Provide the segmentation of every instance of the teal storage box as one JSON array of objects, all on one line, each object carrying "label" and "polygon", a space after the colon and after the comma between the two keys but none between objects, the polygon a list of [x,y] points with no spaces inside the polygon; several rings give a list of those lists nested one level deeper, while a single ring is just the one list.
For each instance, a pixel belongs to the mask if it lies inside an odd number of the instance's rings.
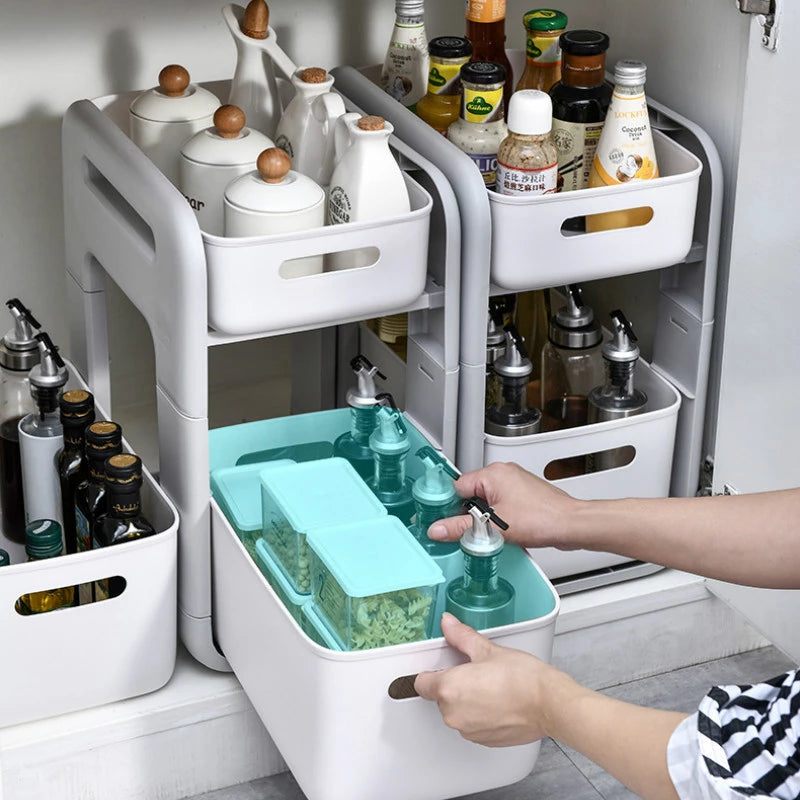
[{"label": "teal storage box", "polygon": [[218,468],[211,472],[211,492],[252,558],[256,558],[256,541],[261,538],[262,522],[260,476],[265,470],[283,467],[296,463],[288,458],[264,463]]},{"label": "teal storage box", "polygon": [[441,569],[396,517],[388,517],[315,530],[308,534],[314,607],[345,650],[361,650],[423,640],[431,636],[434,609],[438,592],[445,579]]},{"label": "teal storage box", "polygon": [[349,462],[342,458],[332,458],[284,466],[279,470],[267,469],[261,473],[262,516],[262,533],[269,551],[296,591],[302,594],[309,594],[311,590],[308,551],[306,536],[313,529],[384,517],[388,512]]},{"label": "teal storage box", "polygon": [[310,596],[306,594],[300,594],[295,591],[282,571],[276,564],[269,551],[263,538],[259,538],[255,546],[255,561],[279,598],[294,619],[300,622],[302,607],[310,602]]},{"label": "teal storage box", "polygon": [[314,607],[313,602],[309,601],[302,608],[299,622],[301,629],[309,638],[317,644],[328,649],[336,651],[341,651],[341,647],[332,633],[328,628]]}]

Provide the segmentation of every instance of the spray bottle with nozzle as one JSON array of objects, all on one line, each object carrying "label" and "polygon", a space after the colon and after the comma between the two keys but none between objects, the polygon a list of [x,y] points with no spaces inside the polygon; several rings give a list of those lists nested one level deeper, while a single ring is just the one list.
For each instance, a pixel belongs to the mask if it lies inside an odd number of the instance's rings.
[{"label": "spray bottle with nozzle", "polygon": [[499,561],[505,542],[503,536],[490,522],[507,531],[508,525],[494,513],[493,509],[480,498],[474,497],[465,503],[465,508],[473,518],[473,525],[461,536],[460,545],[464,558],[464,575],[451,581],[446,590],[446,610],[463,622],[478,630],[514,623],[515,590],[512,585],[498,575]]},{"label": "spray bottle with nozzle", "polygon": [[369,443],[374,459],[374,473],[367,483],[386,508],[389,514],[397,517],[408,526],[414,513],[413,481],[406,477],[406,460],[410,445],[406,426],[391,394],[387,393],[379,393],[375,399],[381,406],[377,413],[377,426],[369,438]]},{"label": "spray bottle with nozzle", "polygon": [[377,425],[377,413],[379,406],[376,397],[378,393],[375,383],[376,376],[384,380],[386,376],[364,356],[360,354],[351,360],[350,365],[357,378],[357,385],[350,388],[347,393],[346,399],[350,409],[350,431],[339,436],[334,443],[334,456],[346,458],[366,481],[374,474],[374,455],[369,442],[370,437]]},{"label": "spray bottle with nozzle", "polygon": [[426,468],[424,474],[414,481],[412,492],[416,511],[414,524],[408,529],[431,556],[442,556],[452,554],[458,550],[458,542],[437,542],[428,538],[427,531],[430,525],[442,519],[459,513],[461,501],[452,483],[461,475],[450,466],[445,458],[429,446],[425,446],[416,451],[416,456],[421,459]]}]

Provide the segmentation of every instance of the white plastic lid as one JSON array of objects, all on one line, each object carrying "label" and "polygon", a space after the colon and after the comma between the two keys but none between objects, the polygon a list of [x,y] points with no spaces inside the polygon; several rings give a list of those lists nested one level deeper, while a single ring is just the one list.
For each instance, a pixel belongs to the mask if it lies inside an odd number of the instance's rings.
[{"label": "white plastic lid", "polygon": [[254,170],[233,181],[225,190],[225,198],[231,206],[250,212],[273,213],[289,213],[304,210],[324,201],[324,190],[310,178],[291,169],[279,183],[269,183],[264,180],[258,171]]},{"label": "white plastic lid", "polygon": [[507,118],[507,123],[509,130],[517,134],[526,135],[539,135],[549,133],[552,127],[552,101],[547,93],[537,90],[520,90],[513,93],[510,100]]},{"label": "white plastic lid", "polygon": [[236,138],[226,138],[220,135],[216,127],[212,126],[197,133],[184,143],[181,149],[181,154],[188,159],[197,163],[218,166],[253,164],[263,150],[274,146],[273,142],[265,135],[253,129],[244,126]]}]

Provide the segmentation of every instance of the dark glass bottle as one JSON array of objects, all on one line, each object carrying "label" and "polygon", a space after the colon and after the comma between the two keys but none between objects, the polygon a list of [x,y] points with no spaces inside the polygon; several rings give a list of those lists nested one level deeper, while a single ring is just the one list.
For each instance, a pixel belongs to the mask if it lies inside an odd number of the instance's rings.
[{"label": "dark glass bottle", "polygon": [[503,95],[505,108],[507,107],[514,89],[512,69],[505,50],[506,35],[505,30],[506,0],[491,0],[487,2],[475,0],[467,0],[466,11],[466,36],[473,45],[472,61],[501,63],[505,70],[505,79]]},{"label": "dark glass bottle", "polygon": [[[151,524],[141,513],[142,462],[138,456],[130,454],[119,454],[108,458],[105,463],[105,476],[107,511],[96,518],[93,525],[93,548],[110,546],[153,535],[157,532]],[[117,575],[106,580],[96,582],[95,589],[96,599],[100,600],[119,595],[125,587],[125,579]]]},{"label": "dark glass bottle", "polygon": [[[25,528],[26,538],[26,551],[29,561],[33,561],[60,556],[63,550],[62,529],[57,521],[45,519],[31,521]],[[74,588],[69,586],[23,594],[17,602],[16,608],[20,614],[27,615],[41,613],[72,606],[74,602]]]},{"label": "dark glass bottle", "polygon": [[559,180],[562,192],[586,188],[595,153],[612,95],[612,88],[604,82],[606,52],[609,46],[609,38],[605,33],[589,30],[572,30],[562,34],[559,41],[562,51],[562,78],[549,91],[553,104],[553,122],[551,136],[559,151]]}]

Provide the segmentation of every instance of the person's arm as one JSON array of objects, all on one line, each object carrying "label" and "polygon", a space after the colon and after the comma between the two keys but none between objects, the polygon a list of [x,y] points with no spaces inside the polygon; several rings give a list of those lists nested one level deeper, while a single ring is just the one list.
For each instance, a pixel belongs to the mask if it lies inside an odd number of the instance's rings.
[{"label": "person's arm", "polygon": [[645,800],[675,800],[677,796],[667,769],[667,746],[670,736],[686,715],[636,706],[610,698],[585,688],[564,673],[527,653],[498,646],[446,613],[442,619],[442,629],[448,643],[469,657],[471,663],[438,672],[422,673],[416,677],[415,688],[423,698],[437,702],[446,724],[459,731],[464,738],[488,746],[511,746],[532,742],[548,736],[586,755]]},{"label": "person's arm", "polygon": [[[461,496],[479,495],[495,508],[497,514],[511,524],[506,538],[528,547],[553,546],[563,550],[580,549],[610,552],[740,584],[783,589],[800,588],[800,489],[731,496],[580,501],[513,464],[497,464],[463,475],[455,485]],[[470,524],[470,517],[455,517],[435,523],[429,531],[430,538],[456,540]]]}]

